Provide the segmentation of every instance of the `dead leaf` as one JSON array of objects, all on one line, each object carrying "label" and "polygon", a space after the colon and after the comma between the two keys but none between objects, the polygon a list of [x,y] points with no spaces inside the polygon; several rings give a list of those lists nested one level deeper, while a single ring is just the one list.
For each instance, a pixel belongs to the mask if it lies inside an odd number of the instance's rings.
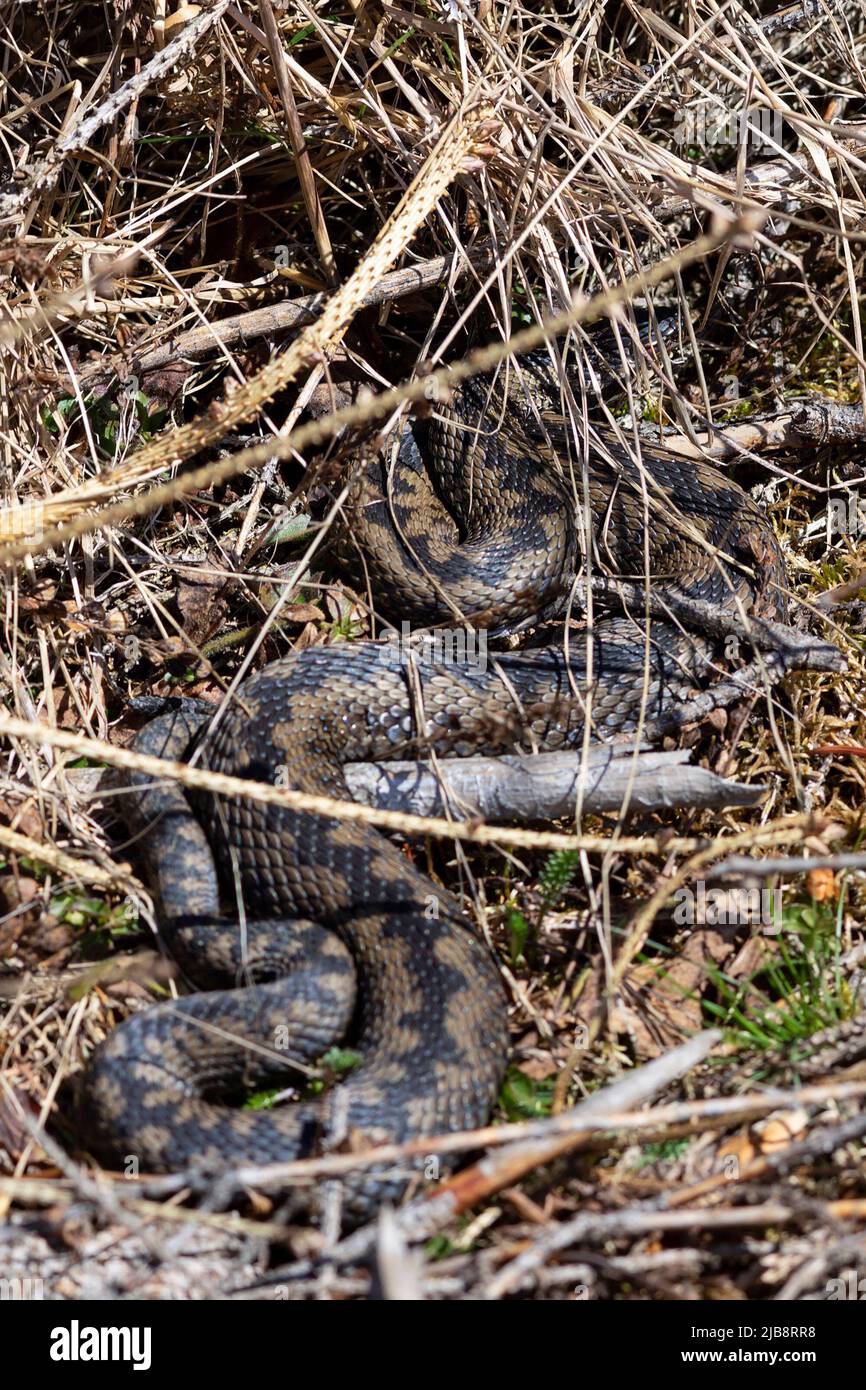
[{"label": "dead leaf", "polygon": [[6,1084],[0,1093],[0,1150],[8,1156],[10,1168],[15,1166],[32,1140],[32,1136],[25,1119],[27,1115],[36,1123],[39,1119],[39,1108],[32,1096],[7,1079]]},{"label": "dead leaf", "polygon": [[760,1152],[764,1154],[777,1152],[786,1148],[808,1128],[809,1116],[802,1107],[787,1111],[777,1112],[754,1124],[752,1128],[759,1141]]},{"label": "dead leaf", "polygon": [[221,571],[225,568],[225,559],[217,553],[208,556],[204,565],[193,570],[185,569],[179,572],[176,599],[177,606],[184,628],[184,633],[193,647],[199,647],[223,628],[229,610],[226,592],[235,581],[227,578]]},{"label": "dead leaf", "polygon": [[280,616],[282,622],[289,624],[321,623],[324,619],[324,613],[313,603],[298,603],[285,606]]},{"label": "dead leaf", "polygon": [[733,949],[734,927],[709,927],[691,930],[678,956],[662,962],[644,962],[627,971],[620,1000],[625,1016],[627,1029],[637,1056],[641,1060],[652,1059],[697,1031],[702,1025],[701,999],[710,977],[708,966],[718,967],[729,957]]},{"label": "dead leaf", "polygon": [[832,869],[824,867],[817,867],[809,871],[806,878],[807,891],[814,902],[834,901],[838,895],[838,890],[835,875]]}]

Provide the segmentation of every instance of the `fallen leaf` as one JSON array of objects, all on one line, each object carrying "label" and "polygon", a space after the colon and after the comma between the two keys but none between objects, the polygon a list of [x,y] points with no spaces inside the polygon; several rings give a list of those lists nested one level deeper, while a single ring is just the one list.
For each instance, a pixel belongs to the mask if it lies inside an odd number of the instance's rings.
[{"label": "fallen leaf", "polygon": [[183,623],[185,636],[194,647],[199,647],[222,629],[228,613],[227,590],[235,581],[227,578],[223,572],[226,560],[218,553],[209,556],[200,568],[179,571],[176,604]]},{"label": "fallen leaf", "polygon": [[833,901],[838,897],[838,890],[835,875],[832,869],[824,867],[817,867],[809,871],[806,877],[806,887],[810,897],[816,902]]},{"label": "fallen leaf", "polygon": [[787,1111],[777,1112],[751,1126],[758,1139],[760,1152],[765,1154],[776,1152],[786,1148],[808,1128],[808,1115],[804,1109],[798,1108]]}]

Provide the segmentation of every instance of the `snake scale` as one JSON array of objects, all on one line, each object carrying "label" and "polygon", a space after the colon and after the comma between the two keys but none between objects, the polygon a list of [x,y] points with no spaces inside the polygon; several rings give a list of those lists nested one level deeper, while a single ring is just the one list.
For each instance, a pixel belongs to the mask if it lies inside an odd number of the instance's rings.
[{"label": "snake scale", "polygon": [[[81,1129],[88,1149],[114,1162],[134,1155],[146,1171],[290,1159],[361,1142],[402,1141],[485,1123],[503,1076],[507,1057],[506,1004],[496,964],[452,897],[417,870],[397,845],[368,826],[277,805],[214,797],[132,777],[131,817],[155,891],[166,945],[199,992],[137,1012],[108,1035],[89,1061],[81,1090]],[[745,492],[709,466],[644,449],[640,466],[612,439],[576,459],[558,376],[546,353],[514,361],[497,375],[473,379],[404,430],[396,460],[379,451],[363,455],[352,490],[347,531],[382,609],[413,624],[468,622],[495,635],[562,613],[580,568],[642,583],[649,572],[654,593],[699,597],[720,608],[784,618],[782,558],[769,521]],[[563,747],[579,743],[589,718],[594,739],[636,728],[640,712],[661,720],[706,677],[712,644],[665,621],[643,622],[622,612],[593,617],[591,640],[492,655],[487,665],[441,664],[376,641],[340,642],[292,653],[246,679],[213,730],[210,706],[183,705],[142,729],[136,748],[251,779],[349,798],[342,767],[349,761]],[[254,1087],[294,1083],[338,1040],[349,1039],[360,1063],[323,1095],[270,1109],[243,1108],[235,1103]],[[406,1188],[405,1170],[365,1172],[347,1188],[349,1209],[363,1214]]]}]

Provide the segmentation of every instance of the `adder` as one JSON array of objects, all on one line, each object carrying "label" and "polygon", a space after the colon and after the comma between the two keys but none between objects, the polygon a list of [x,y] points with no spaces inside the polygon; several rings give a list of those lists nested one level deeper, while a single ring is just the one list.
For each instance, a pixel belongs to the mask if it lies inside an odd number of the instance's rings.
[{"label": "adder", "polygon": [[[80,1117],[85,1146],[112,1163],[134,1154],[147,1171],[282,1160],[350,1145],[408,1140],[485,1123],[508,1061],[506,1001],[495,959],[454,898],[424,876],[395,844],[368,826],[279,805],[215,797],[133,776],[129,812],[154,887],[165,944],[199,991],[136,1013],[114,1030],[92,1056],[84,1076]],[[397,458],[371,453],[355,471],[347,527],[380,609],[415,625],[467,622],[495,637],[532,624],[544,633],[554,616],[572,609],[575,577],[588,569],[643,586],[649,574],[653,601],[698,598],[722,612],[785,619],[785,569],[770,521],[744,491],[711,467],[644,448],[640,462],[612,438],[577,458],[559,381],[547,352],[512,362],[493,377],[476,378],[404,429]],[[248,677],[213,728],[211,706],[184,705],[144,727],[135,748],[243,777],[348,799],[343,767],[348,761],[578,746],[587,721],[599,741],[635,729],[642,717],[661,726],[714,670],[714,642],[671,621],[653,620],[646,631],[642,612],[595,614],[590,631],[546,648],[491,653],[487,668],[436,663],[390,643],[341,641],[292,653]],[[317,1096],[269,1109],[243,1108],[238,1102],[254,1087],[304,1084],[311,1066],[340,1040],[348,1040],[360,1059],[341,1082]],[[349,1210],[362,1215],[404,1191],[408,1171],[373,1169],[345,1186]]]}]

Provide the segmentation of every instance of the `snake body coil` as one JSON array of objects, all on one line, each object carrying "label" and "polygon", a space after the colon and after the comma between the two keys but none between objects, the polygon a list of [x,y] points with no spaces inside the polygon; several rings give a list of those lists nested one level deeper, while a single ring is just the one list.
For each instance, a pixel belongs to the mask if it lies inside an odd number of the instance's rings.
[{"label": "snake body coil", "polygon": [[[82,1111],[86,1143],[109,1158],[135,1154],[145,1169],[178,1169],[196,1163],[282,1160],[353,1141],[399,1141],[485,1122],[508,1057],[504,999],[495,963],[452,899],[414,868],[397,846],[366,826],[274,805],[195,795],[133,778],[133,815],[157,894],[167,944],[189,977],[204,991],[136,1014],[113,1032],[93,1057],[84,1078]],[[702,464],[645,452],[641,467],[615,444],[574,459],[557,383],[544,359],[516,363],[507,379],[472,381],[425,423],[405,432],[395,468],[375,457],[362,469],[353,494],[351,535],[362,552],[375,595],[390,597],[389,611],[414,623],[466,621],[496,633],[544,618],[566,604],[579,565],[642,584],[649,570],[654,594],[704,598],[720,608],[783,616],[783,566],[771,526],[737,486]],[[580,741],[588,718],[597,738],[635,728],[641,715],[663,720],[705,672],[711,645],[668,624],[617,616],[594,621],[591,645],[573,636],[569,649],[491,655],[487,667],[439,665],[375,642],[330,645],[289,655],[246,680],[212,733],[207,731],[208,707],[182,708],[143,729],[138,750],[179,758],[196,749],[201,767],[348,799],[342,768],[347,761],[565,746]],[[296,1079],[335,1042],[348,1035],[361,1062],[324,1097],[269,1110],[239,1109],[225,1103],[253,1087]],[[406,1187],[403,1174],[367,1173],[348,1192],[359,1213]]]}]

